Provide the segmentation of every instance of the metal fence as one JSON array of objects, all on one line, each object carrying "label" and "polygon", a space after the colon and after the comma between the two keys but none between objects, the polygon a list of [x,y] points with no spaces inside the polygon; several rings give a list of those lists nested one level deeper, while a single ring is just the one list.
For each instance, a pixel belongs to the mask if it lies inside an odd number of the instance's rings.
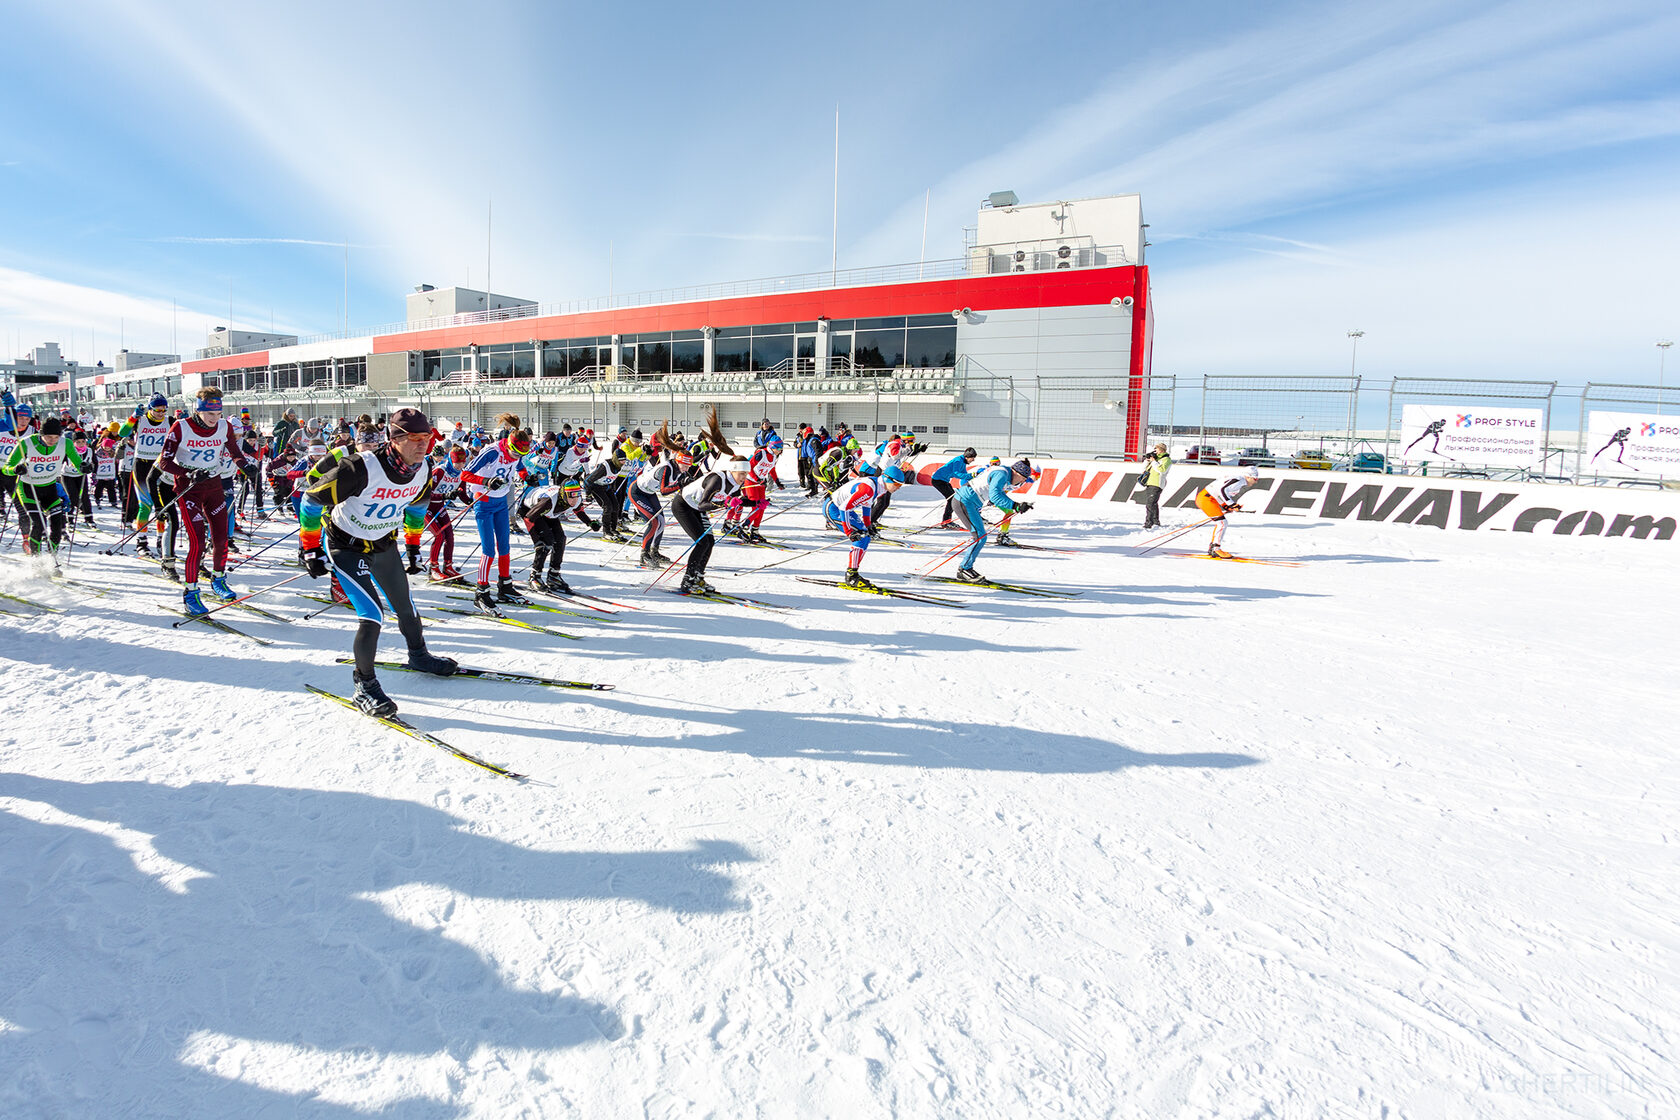
[{"label": "metal fence", "polygon": [[[1599,382],[1560,391],[1553,381],[1319,376],[1154,375],[1146,380],[1147,444],[1165,443],[1177,458],[1193,453],[1198,461],[1404,473],[1470,473],[1498,479],[1631,486],[1680,485],[1680,468],[1622,463],[1614,432],[1592,431],[1593,412],[1619,413],[1618,426],[1631,426],[1630,417],[1680,417],[1680,388]],[[1086,458],[1125,458],[1129,387],[1126,373],[1029,376],[1000,375],[966,360],[955,369],[888,371],[885,376],[761,377],[747,373],[637,380],[533,379],[460,385],[429,383],[376,393],[363,386],[230,394],[229,408],[248,407],[256,424],[270,426],[289,407],[306,416],[382,415],[402,403],[417,403],[436,419],[489,425],[500,412],[514,412],[537,431],[558,430],[562,423],[614,432],[619,427],[650,429],[669,419],[674,429],[693,432],[714,406],[727,435],[755,428],[764,417],[788,432],[807,422],[833,430],[843,421],[863,438],[909,429],[936,450],[971,446],[993,453]],[[1545,423],[1543,459],[1521,468],[1490,468],[1405,462],[1399,433],[1407,404],[1528,407],[1539,409]],[[90,403],[102,421],[125,417],[132,401]]]}]

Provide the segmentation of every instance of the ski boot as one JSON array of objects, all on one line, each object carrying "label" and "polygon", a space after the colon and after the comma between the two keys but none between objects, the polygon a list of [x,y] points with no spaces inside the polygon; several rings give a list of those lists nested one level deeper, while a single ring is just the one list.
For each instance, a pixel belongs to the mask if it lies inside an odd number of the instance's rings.
[{"label": "ski boot", "polygon": [[199,589],[196,585],[190,585],[183,590],[183,603],[185,612],[190,616],[206,616],[209,612],[202,602]]},{"label": "ski boot", "polygon": [[995,538],[995,544],[999,546],[1011,547],[1014,543],[1008,531],[1000,531]]},{"label": "ski boot", "polygon": [[744,542],[752,544],[762,544],[767,543],[765,538],[756,526],[747,526],[741,534],[741,538]]},{"label": "ski boot", "polygon": [[498,602],[503,603],[525,604],[531,601],[521,594],[512,580],[503,578],[498,581],[496,598]]},{"label": "ski boot", "polygon": [[537,572],[533,570],[526,582],[529,587],[539,592],[546,592],[548,588],[542,576]]},{"label": "ski boot", "polygon": [[225,574],[213,575],[210,584],[211,593],[224,603],[232,602],[239,597],[227,583]]},{"label": "ski boot", "polygon": [[716,588],[706,582],[702,573],[685,573],[679,590],[684,594],[699,595],[716,594]]},{"label": "ski boot", "polygon": [[655,558],[653,554],[648,551],[644,550],[641,554],[639,566],[644,569],[656,568],[661,566]]},{"label": "ski boot", "polygon": [[1207,555],[1211,558],[1229,559],[1233,558],[1231,553],[1230,553],[1217,544],[1210,544]]},{"label": "ski boot", "polygon": [[672,559],[664,554],[656,547],[651,552],[651,557],[658,565],[667,566],[672,563]]},{"label": "ski boot", "polygon": [[395,715],[398,709],[396,704],[385,693],[376,676],[370,675],[364,677],[358,672],[353,671],[354,691],[351,699],[355,706],[364,713],[377,718],[383,718]]},{"label": "ski boot", "polygon": [[227,543],[227,551],[232,554],[240,554],[243,550],[239,548],[235,540],[230,537]]},{"label": "ski boot", "polygon": [[474,605],[480,610],[489,614],[499,614],[495,599],[491,594],[487,584],[479,584],[476,589],[474,597]]},{"label": "ski boot", "polygon": [[458,580],[462,579],[462,573],[451,564],[445,563],[441,569],[443,578],[447,580]]},{"label": "ski boot", "polygon": [[880,589],[870,581],[860,575],[858,568],[847,568],[844,578],[840,581],[842,587],[866,591],[876,591]]},{"label": "ski boot", "polygon": [[404,668],[439,676],[450,676],[456,672],[458,665],[454,659],[434,655],[423,647],[409,649]]},{"label": "ski boot", "polygon": [[556,572],[551,571],[543,584],[543,589],[552,594],[573,596],[574,592],[565,579]]},{"label": "ski boot", "polygon": [[136,557],[151,557],[151,552],[147,537],[143,534],[138,537],[135,551]]},{"label": "ski boot", "polygon": [[980,583],[987,582],[985,578],[975,570],[971,568],[960,568],[957,573],[957,578],[963,582],[976,583]]},{"label": "ski boot", "polygon": [[181,583],[181,578],[175,566],[175,558],[171,556],[164,556],[159,561],[161,573],[172,582]]}]

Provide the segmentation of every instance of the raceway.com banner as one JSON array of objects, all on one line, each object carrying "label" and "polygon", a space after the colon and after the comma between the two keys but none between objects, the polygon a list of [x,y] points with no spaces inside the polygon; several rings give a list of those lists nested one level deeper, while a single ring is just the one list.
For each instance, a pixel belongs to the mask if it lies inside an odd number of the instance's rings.
[{"label": "raceway.com banner", "polygon": [[1457,405],[1441,406],[1407,404],[1403,409],[1399,459],[1414,462],[1454,462],[1488,466],[1525,467],[1539,463],[1543,459],[1544,421],[1541,409],[1499,409]]},{"label": "raceway.com banner", "polygon": [[1614,474],[1630,471],[1672,475],[1680,473],[1680,418],[1641,414],[1593,411],[1589,416],[1588,438],[1585,449],[1592,453],[1582,469],[1587,473]]}]

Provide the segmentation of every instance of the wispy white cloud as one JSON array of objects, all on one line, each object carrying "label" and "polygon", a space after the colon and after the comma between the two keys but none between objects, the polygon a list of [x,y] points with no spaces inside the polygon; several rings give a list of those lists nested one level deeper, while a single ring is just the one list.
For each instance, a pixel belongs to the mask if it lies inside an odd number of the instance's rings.
[{"label": "wispy white cloud", "polygon": [[809,243],[826,244],[830,240],[822,236],[799,234],[747,233],[684,232],[660,234],[654,235],[663,237],[716,240],[737,242],[784,243]]},{"label": "wispy white cloud", "polygon": [[[1680,138],[1680,98],[1659,92],[1645,97],[1614,92],[1643,76],[1653,84],[1673,71],[1666,44],[1680,40],[1680,10],[1670,5],[1605,6],[1505,4],[1482,8],[1427,3],[1401,8],[1353,6],[1284,14],[1273,24],[1179,56],[1134,67],[942,180],[933,197],[947,224],[972,222],[973,200],[1006,185],[1026,198],[1072,197],[1141,191],[1149,219],[1187,234],[1232,227],[1362,195],[1401,192],[1432,177],[1642,140]],[[898,259],[920,230],[922,198],[912,196],[851,251],[864,260]]]},{"label": "wispy white cloud", "polygon": [[[26,349],[50,340],[65,343],[67,352],[91,365],[96,360],[110,360],[125,340],[129,349],[150,352],[168,352],[172,337],[180,350],[189,353],[200,346],[209,327],[226,323],[226,308],[209,311],[193,306],[173,306],[169,301],[135,296],[120,291],[63,281],[34,272],[0,266],[0,321],[8,329],[0,341]],[[281,323],[279,329],[295,332],[296,328]]]},{"label": "wispy white cloud", "polygon": [[383,247],[340,241],[320,240],[296,238],[184,236],[170,236],[142,239],[155,243],[248,246],[257,245],[295,245],[339,248],[371,249]]}]

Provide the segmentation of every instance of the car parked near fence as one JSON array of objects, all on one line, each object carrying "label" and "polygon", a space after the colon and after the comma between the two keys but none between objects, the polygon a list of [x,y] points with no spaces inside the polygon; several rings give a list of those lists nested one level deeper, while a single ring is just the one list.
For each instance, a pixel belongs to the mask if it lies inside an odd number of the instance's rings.
[{"label": "car parked near fence", "polygon": [[1238,453],[1236,465],[1243,466],[1275,467],[1278,465],[1277,458],[1266,447],[1253,447],[1244,449]]},{"label": "car parked near fence", "polygon": [[1223,462],[1223,455],[1218,448],[1211,445],[1198,445],[1190,447],[1184,456],[1182,461],[1208,464],[1219,464]]},{"label": "car parked near fence", "polygon": [[1291,464],[1295,469],[1328,470],[1333,469],[1334,463],[1322,450],[1302,450],[1295,453]]},{"label": "car parked near fence", "polygon": [[1390,473],[1383,455],[1373,452],[1360,452],[1353,457],[1350,467],[1351,471],[1370,473]]}]

